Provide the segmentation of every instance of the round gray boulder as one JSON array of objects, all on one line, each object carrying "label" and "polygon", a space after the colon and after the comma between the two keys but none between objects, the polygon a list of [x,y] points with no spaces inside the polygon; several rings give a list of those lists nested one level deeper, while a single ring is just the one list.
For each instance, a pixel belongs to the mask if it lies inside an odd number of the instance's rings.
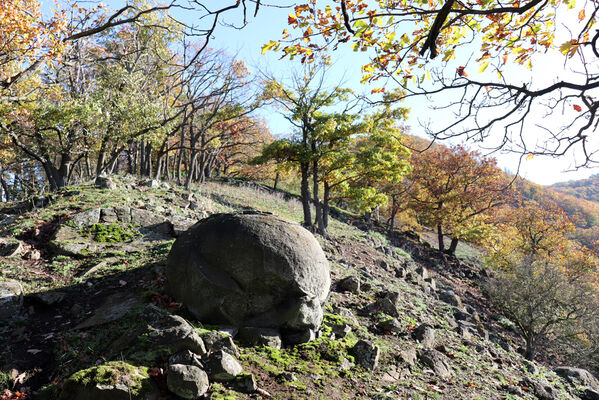
[{"label": "round gray boulder", "polygon": [[236,214],[216,214],[197,223],[177,239],[172,248],[167,261],[167,283],[170,294],[185,305],[202,322],[231,325],[238,327],[264,327],[294,330],[316,330],[322,322],[322,307],[328,296],[330,285],[330,272],[328,262],[319,244],[311,233],[298,224],[268,213],[251,212]]}]

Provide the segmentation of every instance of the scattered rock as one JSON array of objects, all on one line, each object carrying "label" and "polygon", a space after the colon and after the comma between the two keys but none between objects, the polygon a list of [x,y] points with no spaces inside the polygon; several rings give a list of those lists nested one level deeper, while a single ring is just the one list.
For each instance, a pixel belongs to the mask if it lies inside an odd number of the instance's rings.
[{"label": "scattered rock", "polygon": [[279,329],[253,327],[243,327],[245,328],[240,328],[236,338],[243,346],[264,346],[276,348],[281,348],[282,341]]},{"label": "scattered rock", "polygon": [[231,384],[233,389],[239,392],[248,394],[256,392],[257,388],[257,383],[255,378],[253,374],[241,373],[235,377]]},{"label": "scattered rock", "polygon": [[108,363],[77,372],[67,379],[63,385],[59,400],[157,400],[160,393],[150,377],[146,368],[133,366],[124,362],[117,361]]},{"label": "scattered rock", "polygon": [[284,331],[282,334],[282,340],[286,346],[292,346],[300,344],[306,343],[315,339],[316,337],[316,332],[308,327],[304,329],[297,329]]},{"label": "scattered rock", "polygon": [[94,208],[72,215],[69,220],[74,226],[78,228],[82,228],[87,227],[100,222],[101,210],[100,208]]},{"label": "scattered rock", "polygon": [[460,309],[462,309],[462,302],[460,297],[452,291],[450,290],[445,290],[440,292],[439,293],[439,299],[444,302],[449,304]]},{"label": "scattered rock", "polygon": [[118,217],[115,210],[113,208],[110,208],[106,209],[101,209],[101,211],[100,222],[105,223],[114,223],[118,222]]},{"label": "scattered rock", "polygon": [[169,357],[169,364],[175,364],[190,365],[195,366],[201,369],[203,365],[199,356],[188,350],[184,350],[173,354]]},{"label": "scattered rock", "polygon": [[126,293],[117,293],[108,297],[99,308],[95,310],[93,315],[89,318],[75,326],[76,330],[89,328],[95,326],[118,320],[123,317],[133,308],[141,304],[141,302],[139,298],[133,294],[125,292]]},{"label": "scattered rock", "polygon": [[23,288],[19,282],[12,280],[0,281],[0,320],[16,316],[20,312],[23,305]]},{"label": "scattered rock", "polygon": [[564,366],[554,368],[554,372],[558,375],[564,378],[571,384],[575,385],[586,386],[590,388],[595,390],[599,389],[599,383],[597,379],[588,371],[584,369]]},{"label": "scattered rock", "polygon": [[23,258],[27,260],[29,260],[36,261],[41,259],[41,253],[39,250],[35,249],[29,249],[31,250],[27,250],[23,255]]},{"label": "scattered rock", "polygon": [[539,373],[539,369],[535,363],[531,361],[525,360],[523,360],[523,363],[524,367],[528,373],[532,375],[536,375]]},{"label": "scattered rock", "polygon": [[396,277],[402,279],[406,278],[407,274],[407,272],[405,268],[403,267],[398,267],[397,269],[396,267],[395,275]]},{"label": "scattered rock", "polygon": [[194,365],[174,364],[168,366],[167,385],[169,391],[185,399],[196,399],[206,393],[209,387],[209,381],[206,372]]},{"label": "scattered rock", "polygon": [[445,355],[438,351],[434,349],[424,349],[418,353],[420,361],[427,366],[432,369],[433,369],[436,375],[445,380],[450,379],[452,375],[451,370],[449,364],[449,359]]},{"label": "scattered rock", "polygon": [[247,326],[295,329],[318,329],[323,319],[322,305],[328,296],[330,284],[329,265],[323,252],[313,235],[298,224],[267,213],[249,212],[241,214],[216,214],[199,222],[179,237],[173,245],[168,258],[166,271],[168,290],[179,301],[186,305],[195,316],[208,323],[229,324],[239,327]]},{"label": "scattered rock", "polygon": [[106,189],[113,190],[117,189],[117,186],[113,179],[108,176],[104,175],[100,175],[96,178],[95,182],[95,186],[101,189]]},{"label": "scattered rock", "polygon": [[387,292],[381,299],[377,300],[373,306],[374,310],[383,312],[393,317],[397,317],[400,315],[399,306],[400,293],[396,292]]},{"label": "scattered rock", "polygon": [[424,266],[419,266],[416,270],[416,272],[422,279],[426,281],[427,279],[431,278],[430,274],[427,268],[423,267]]},{"label": "scattered rock", "polygon": [[243,372],[243,368],[235,358],[226,352],[222,351],[217,351],[209,356],[205,363],[206,369],[210,378],[216,381],[231,381],[238,375]]},{"label": "scattered rock", "polygon": [[424,323],[414,330],[413,334],[415,339],[422,343],[425,348],[433,348],[435,345],[435,333],[434,329],[430,324]]},{"label": "scattered rock", "polygon": [[200,336],[204,342],[206,346],[208,352],[213,352],[221,350],[225,351],[235,357],[239,357],[239,352],[237,347],[233,341],[232,336],[219,331],[211,331],[209,332],[201,333]]},{"label": "scattered rock", "polygon": [[7,257],[20,256],[24,249],[23,243],[18,240],[10,238],[0,238],[0,257]]},{"label": "scattered rock", "polygon": [[367,341],[361,339],[351,348],[350,353],[354,357],[357,364],[368,370],[373,370],[377,368],[380,354],[380,348],[377,346]]},{"label": "scattered rock", "polygon": [[399,355],[399,359],[410,366],[411,366],[415,365],[417,357],[416,349],[414,347],[410,347],[400,351]]},{"label": "scattered rock", "polygon": [[143,361],[152,360],[160,356],[169,355],[184,350],[188,350],[203,357],[207,352],[204,343],[193,327],[182,317],[170,314],[150,304],[143,312],[142,316],[146,324],[132,328],[110,346],[109,354],[114,355],[124,354],[129,355],[130,359]]},{"label": "scattered rock", "polygon": [[389,334],[398,334],[403,332],[403,327],[399,321],[395,318],[387,318],[380,322],[377,326],[382,332]]},{"label": "scattered rock", "polygon": [[64,299],[66,297],[66,293],[58,291],[49,291],[45,292],[33,293],[30,297],[45,305],[49,306],[61,303]]},{"label": "scattered rock", "polygon": [[354,276],[350,276],[343,279],[337,283],[337,289],[342,292],[348,292],[356,294],[360,291],[360,280],[358,276],[352,275]]}]

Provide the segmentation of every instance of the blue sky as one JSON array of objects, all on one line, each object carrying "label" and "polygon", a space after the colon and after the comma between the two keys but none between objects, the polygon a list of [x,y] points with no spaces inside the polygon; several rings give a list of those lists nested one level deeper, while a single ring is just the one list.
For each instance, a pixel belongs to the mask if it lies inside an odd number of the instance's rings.
[{"label": "blue sky", "polygon": [[[261,69],[281,78],[287,76],[296,63],[287,59],[279,60],[280,54],[271,52],[261,55],[261,48],[264,43],[280,38],[283,29],[287,28],[287,15],[294,9],[262,6],[256,18],[253,18],[253,8],[248,15],[248,25],[241,29],[236,29],[222,24],[218,26],[210,43],[213,48],[222,49],[246,62],[250,70],[257,71]],[[558,159],[545,157],[537,157],[523,161],[520,171],[521,175],[537,183],[547,184],[574,179],[581,179],[598,172],[597,170],[583,169],[572,172],[565,172],[573,166],[574,158],[570,155]],[[360,93],[371,90],[360,85],[360,66],[366,62],[367,54],[352,52],[348,47],[333,54],[334,65],[331,72],[332,84],[337,84],[342,79],[343,85],[351,87]],[[402,104],[411,109],[409,123],[412,134],[423,136],[424,129],[420,125],[434,116],[446,120],[452,116],[431,111],[423,97]],[[266,120],[271,133],[279,135],[289,133],[290,127],[276,111],[267,109],[261,112],[260,116]],[[502,168],[512,171],[517,169],[519,157],[512,154],[495,154]],[[242,24],[242,14],[235,10],[225,15],[222,22],[238,26]],[[176,16],[189,24],[199,23],[197,13],[187,11],[176,12]],[[547,65],[556,65],[554,60],[549,59],[540,62],[542,68],[532,72],[541,79],[548,70]],[[216,8],[233,1],[210,0],[204,3]],[[103,3],[115,9],[123,4],[125,0],[108,0]],[[293,5],[293,1],[270,1],[279,5]],[[54,2],[47,0],[42,0],[45,9]],[[475,149],[476,145],[472,143],[465,143],[470,148]],[[513,73],[521,73],[514,68]],[[454,65],[446,68],[456,68]]]}]

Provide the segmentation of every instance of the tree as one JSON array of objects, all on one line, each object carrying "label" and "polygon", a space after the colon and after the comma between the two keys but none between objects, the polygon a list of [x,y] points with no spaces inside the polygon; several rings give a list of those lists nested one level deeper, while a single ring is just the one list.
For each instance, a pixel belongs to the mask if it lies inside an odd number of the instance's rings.
[{"label": "tree", "polygon": [[495,302],[518,327],[526,343],[525,358],[533,360],[539,346],[550,339],[554,340],[570,338],[585,335],[585,322],[596,320],[598,303],[597,292],[592,275],[555,263],[549,259],[532,255],[524,256],[516,253],[510,256],[509,268],[498,273],[487,287],[489,294]]},{"label": "tree", "polygon": [[[433,126],[428,132],[439,138],[462,137],[481,140],[502,129],[504,137],[492,143],[499,148],[508,148],[522,153],[561,155],[577,146],[583,155],[579,165],[590,163],[597,148],[589,139],[597,124],[599,73],[586,65],[599,55],[597,45],[599,35],[591,32],[596,21],[598,6],[582,2],[532,0],[524,3],[513,1],[506,3],[495,0],[460,2],[454,0],[408,1],[343,0],[339,2],[312,0],[296,7],[287,20],[294,31],[284,33],[284,39],[264,44],[264,50],[275,49],[290,57],[300,56],[303,62],[309,62],[320,52],[343,47],[365,52],[368,58],[362,67],[363,82],[373,82],[381,78],[393,80],[403,90],[396,92],[398,100],[417,95],[436,96],[441,102],[440,108],[455,112],[450,123]],[[547,53],[554,55],[555,75],[549,80],[543,80],[526,72],[540,55]],[[560,57],[568,68],[558,69]],[[559,28],[562,24],[568,26],[568,30]],[[543,115],[543,122],[534,116]]]},{"label": "tree", "polygon": [[325,57],[319,63],[307,64],[302,72],[295,72],[291,78],[289,84],[284,84],[271,77],[267,77],[265,84],[266,88],[263,97],[272,101],[279,109],[283,115],[297,131],[293,133],[294,137],[273,142],[265,151],[264,156],[283,161],[298,162],[301,176],[301,195],[305,226],[312,228],[310,183],[309,179],[312,175],[313,187],[313,200],[315,208],[317,225],[321,233],[325,235],[325,228],[319,193],[320,172],[319,167],[319,138],[331,120],[323,114],[330,107],[334,105],[343,109],[339,114],[346,114],[352,107],[348,97],[351,91],[337,86],[330,88],[326,87],[326,72],[330,65]]},{"label": "tree", "polygon": [[539,257],[549,259],[558,258],[567,253],[569,242],[567,235],[574,231],[574,226],[562,209],[551,203],[540,204],[532,201],[522,201],[500,211],[496,221],[497,234],[490,237],[486,240],[486,247],[490,250],[486,261],[496,269],[505,269],[510,263],[510,257],[514,254],[521,254],[531,257]]},{"label": "tree", "polygon": [[447,252],[453,255],[460,239],[479,239],[484,229],[487,211],[507,202],[510,197],[509,183],[504,175],[496,165],[496,160],[483,157],[477,152],[467,150],[460,145],[449,148],[442,146],[434,146],[425,151],[412,153],[413,172],[406,179],[403,196],[411,209],[427,224],[437,229],[439,250],[445,251],[444,236],[449,235],[452,240]]}]

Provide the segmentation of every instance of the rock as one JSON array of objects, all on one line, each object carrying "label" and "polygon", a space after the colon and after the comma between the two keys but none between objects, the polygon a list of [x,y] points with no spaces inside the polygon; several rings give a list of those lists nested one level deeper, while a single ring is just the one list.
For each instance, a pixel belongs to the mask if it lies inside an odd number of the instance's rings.
[{"label": "rock", "polygon": [[209,387],[209,381],[206,372],[198,367],[193,365],[174,364],[168,366],[167,382],[167,386],[170,391],[180,397],[186,399],[196,399],[206,393]]},{"label": "rock", "polygon": [[21,255],[24,249],[23,243],[18,240],[10,238],[0,238],[0,257],[12,257]]},{"label": "rock", "polygon": [[380,354],[380,349],[379,347],[361,339],[350,349],[350,354],[354,357],[357,364],[368,370],[373,370],[377,368]]},{"label": "rock", "polygon": [[174,215],[176,216],[171,217],[170,222],[172,225],[174,233],[177,237],[194,225],[197,221],[192,219],[180,216]]},{"label": "rock", "polygon": [[347,371],[351,369],[354,365],[354,364],[350,362],[347,358],[343,357],[342,357],[340,361],[339,369],[342,371]]},{"label": "rock", "polygon": [[422,343],[425,348],[433,348],[435,345],[435,333],[434,329],[430,324],[424,323],[414,330],[413,334],[415,339]]},{"label": "rock", "polygon": [[599,389],[599,381],[588,371],[584,369],[571,367],[562,366],[554,369],[554,372],[558,375],[564,378],[571,384],[575,385],[586,386],[590,388],[595,390]]},{"label": "rock", "polygon": [[66,293],[58,291],[49,291],[45,292],[41,292],[37,293],[31,295],[31,297],[41,303],[49,306],[61,303],[64,299],[66,297]]},{"label": "rock", "polygon": [[313,235],[298,224],[267,213],[250,212],[242,214],[216,214],[197,223],[176,240],[169,255],[166,270],[168,290],[176,299],[186,305],[193,314],[205,323],[228,324],[239,327],[249,326],[301,330],[308,329],[317,330],[323,319],[322,306],[328,295],[330,283],[329,265],[323,252]]},{"label": "rock", "polygon": [[459,335],[465,340],[472,340],[472,332],[470,327],[460,324],[456,329]]},{"label": "rock", "polygon": [[416,270],[416,272],[422,279],[426,281],[427,279],[431,278],[428,269],[422,266],[419,266]]},{"label": "rock", "polygon": [[239,392],[248,394],[253,393],[257,390],[257,383],[255,378],[253,374],[241,373],[235,377],[231,384],[233,389]]},{"label": "rock", "polygon": [[417,357],[416,349],[414,347],[410,347],[400,351],[399,355],[399,359],[410,366],[411,366],[415,365]]},{"label": "rock", "polygon": [[95,182],[95,186],[101,189],[106,189],[113,190],[117,189],[117,186],[113,179],[105,175],[100,175],[96,178]]},{"label": "rock", "polygon": [[462,309],[462,302],[460,297],[452,291],[450,290],[447,290],[439,292],[439,299],[444,302],[449,304],[460,309]]},{"label": "rock", "polygon": [[127,223],[127,224],[131,223],[131,208],[123,206],[121,207],[114,207],[114,211],[116,215],[119,222]]},{"label": "rock", "polygon": [[176,364],[189,365],[197,367],[201,369],[203,368],[203,363],[202,365],[201,359],[198,355],[188,350],[184,350],[173,354],[169,358],[169,365],[172,364],[172,365]]},{"label": "rock", "polygon": [[165,222],[164,218],[150,211],[136,208],[131,208],[131,223],[135,225],[147,228],[153,230],[158,227]]},{"label": "rock", "polygon": [[398,318],[386,318],[377,325],[378,329],[387,334],[398,334],[403,332],[403,327],[401,323],[396,319]]},{"label": "rock", "polygon": [[400,315],[399,306],[399,302],[400,294],[397,292],[387,292],[381,299],[377,300],[373,307],[377,311],[381,311],[393,317],[397,317]]},{"label": "rock", "polygon": [[532,375],[536,375],[539,373],[539,369],[535,363],[527,360],[523,360],[523,364],[526,371],[528,371],[528,373]]},{"label": "rock", "polygon": [[436,282],[434,278],[427,278],[426,277],[425,282],[430,287],[432,291],[436,291],[437,289]]},{"label": "rock", "polygon": [[455,320],[460,321],[466,321],[470,319],[470,314],[457,308],[455,308],[453,313]]},{"label": "rock", "polygon": [[80,228],[88,227],[92,225],[100,222],[101,210],[100,208],[94,208],[96,209],[91,209],[75,214],[70,217],[70,220],[75,227]]},{"label": "rock", "polygon": [[316,332],[308,327],[304,329],[296,330],[289,330],[282,332],[282,340],[285,346],[293,346],[309,342],[316,339]]},{"label": "rock", "polygon": [[355,276],[350,276],[343,279],[337,283],[337,289],[342,292],[348,292],[356,294],[360,291],[360,281],[359,277],[354,275]]},{"label": "rock", "polygon": [[327,320],[326,325],[331,329],[335,339],[340,339],[345,337],[351,332],[352,328],[348,323],[343,320]]},{"label": "rock", "polygon": [[207,354],[206,348],[203,341],[192,326],[182,317],[170,314],[150,304],[143,312],[142,316],[145,324],[131,329],[118,339],[110,346],[109,355],[116,355],[122,354],[129,355],[130,359],[143,361],[152,360],[160,356],[169,355],[184,350],[189,350],[195,354],[202,356]]},{"label": "rock", "polygon": [[75,257],[86,257],[92,254],[100,252],[103,247],[81,236],[78,229],[72,227],[67,225],[61,225],[55,233],[53,238],[50,243],[50,247],[55,253]]},{"label": "rock", "polygon": [[434,349],[424,349],[419,352],[419,358],[421,362],[430,368],[433,369],[436,375],[445,380],[450,379],[452,375],[448,359],[445,355],[438,351]]},{"label": "rock", "polygon": [[243,372],[243,368],[235,358],[226,352],[222,351],[218,351],[210,355],[208,359],[205,362],[206,369],[210,378],[216,381],[231,381],[238,375]]},{"label": "rock", "polygon": [[407,272],[405,268],[403,267],[398,267],[397,269],[396,267],[395,275],[397,278],[401,278],[402,279],[406,278],[407,274]]},{"label": "rock", "polygon": [[359,322],[352,311],[349,309],[343,307],[339,307],[337,311],[338,315],[339,315],[344,318],[348,321],[350,325],[355,326],[359,326]]},{"label": "rock", "polygon": [[35,249],[30,249],[23,254],[23,258],[27,260],[34,260],[32,261],[40,260],[41,258],[41,253],[39,250]]},{"label": "rock", "polygon": [[23,288],[19,282],[12,280],[0,281],[0,320],[16,316],[20,312],[23,305]]},{"label": "rock", "polygon": [[153,179],[146,181],[144,184],[144,186],[151,188],[160,188],[161,186],[161,182],[155,179]]},{"label": "rock", "polygon": [[584,392],[582,393],[581,398],[583,400],[599,400],[599,390],[597,390],[589,388],[585,388]]},{"label": "rock", "polygon": [[208,352],[215,352],[221,350],[225,351],[235,357],[239,357],[239,352],[237,347],[233,341],[231,336],[227,334],[221,332],[211,331],[212,332],[201,333],[200,336],[204,342],[205,345]]},{"label": "rock", "polygon": [[253,327],[244,327],[239,329],[236,339],[244,346],[264,346],[276,348],[281,348],[282,341],[280,332],[278,329]]},{"label": "rock", "polygon": [[101,209],[101,211],[100,222],[105,223],[114,223],[118,222],[118,217],[114,209],[112,208],[109,208],[105,209]]},{"label": "rock", "polygon": [[150,377],[147,368],[143,367],[136,367],[124,362],[117,361],[108,363],[77,372],[67,379],[63,385],[61,394],[58,400],[157,400],[160,393]]},{"label": "rock", "polygon": [[133,308],[142,303],[136,295],[126,292],[124,293],[117,293],[107,298],[100,307],[95,310],[93,315],[89,318],[75,326],[76,330],[89,328],[117,320],[125,316]]}]

